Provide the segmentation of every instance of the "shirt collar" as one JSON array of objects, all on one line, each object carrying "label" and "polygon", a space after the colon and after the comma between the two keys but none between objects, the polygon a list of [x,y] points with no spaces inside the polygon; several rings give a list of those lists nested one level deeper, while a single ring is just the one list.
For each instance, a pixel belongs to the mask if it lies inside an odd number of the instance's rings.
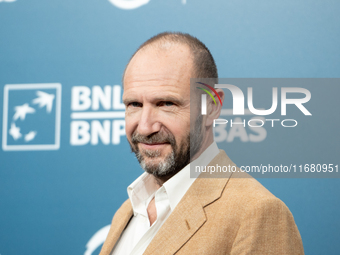
[{"label": "shirt collar", "polygon": [[[156,192],[158,187],[150,174],[145,172],[135,180],[132,184],[128,186],[127,191],[130,200],[132,205],[135,217],[138,213],[142,214],[146,214],[146,207],[151,197],[153,197]],[[195,178],[190,178],[190,163],[184,167],[184,168],[171,178],[163,184],[163,186],[158,190],[160,191],[164,189],[167,194],[169,200],[171,211],[173,211],[184,195],[190,187],[195,180]],[[216,142],[213,142],[193,163],[196,165],[206,166],[219,152]]]},{"label": "shirt collar", "polygon": [[128,186],[127,190],[129,198],[131,202],[135,217],[137,213],[144,214],[146,213],[146,203],[149,198],[156,192],[158,187],[155,182],[151,175],[145,172],[135,180],[132,184]]},{"label": "shirt collar", "polygon": [[[167,192],[169,198],[171,211],[173,211],[184,195],[196,179],[197,178],[190,178],[190,164],[188,164],[179,172],[163,184]],[[213,142],[193,163],[204,166],[209,164],[209,163],[219,152],[216,142]]]}]

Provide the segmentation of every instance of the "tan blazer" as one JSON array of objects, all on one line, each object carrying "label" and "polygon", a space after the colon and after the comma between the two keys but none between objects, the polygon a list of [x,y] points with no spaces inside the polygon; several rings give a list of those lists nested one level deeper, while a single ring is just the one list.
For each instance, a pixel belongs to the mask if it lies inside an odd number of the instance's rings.
[{"label": "tan blazer", "polygon": [[[158,254],[162,255],[173,254],[181,255],[185,254],[206,255],[230,254],[234,255],[245,254],[304,254],[302,240],[292,215],[286,205],[267,190],[256,180],[243,173],[235,173],[223,178],[197,178],[151,242],[144,253],[146,255],[153,255]],[[118,239],[128,223],[133,214],[132,205],[127,199],[113,217],[111,228],[106,240],[99,255],[109,255]],[[208,165],[235,165],[221,149],[219,154]]]}]

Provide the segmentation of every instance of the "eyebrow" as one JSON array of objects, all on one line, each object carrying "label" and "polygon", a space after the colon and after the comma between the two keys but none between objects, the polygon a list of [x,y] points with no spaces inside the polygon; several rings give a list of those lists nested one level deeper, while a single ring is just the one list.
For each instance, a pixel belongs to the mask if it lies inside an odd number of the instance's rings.
[{"label": "eyebrow", "polygon": [[166,96],[164,97],[157,97],[153,100],[156,101],[170,101],[180,105],[181,104],[184,102],[176,97],[170,96]]},{"label": "eyebrow", "polygon": [[[171,96],[165,96],[163,97],[156,97],[152,100],[155,101],[170,101],[176,103],[174,104],[182,105],[184,103],[183,100],[181,100],[175,97]],[[125,98],[127,99],[123,99],[123,103],[126,105],[133,102],[139,102],[139,100],[132,98]]]},{"label": "eyebrow", "polygon": [[123,103],[126,105],[132,102],[138,101],[136,100],[135,100],[127,98],[128,99],[123,99]]}]

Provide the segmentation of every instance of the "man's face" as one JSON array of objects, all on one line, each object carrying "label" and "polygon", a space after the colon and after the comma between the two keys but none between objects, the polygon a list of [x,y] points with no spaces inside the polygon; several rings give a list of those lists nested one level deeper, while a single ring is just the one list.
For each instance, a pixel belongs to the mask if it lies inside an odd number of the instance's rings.
[{"label": "man's face", "polygon": [[174,45],[166,49],[160,49],[152,46],[142,50],[137,53],[130,62],[126,70],[124,78],[124,89],[123,100],[126,106],[126,134],[132,150],[136,155],[140,163],[144,170],[158,177],[162,176],[173,175],[183,168],[190,160],[190,77],[192,73],[192,62],[189,47],[182,45]]}]

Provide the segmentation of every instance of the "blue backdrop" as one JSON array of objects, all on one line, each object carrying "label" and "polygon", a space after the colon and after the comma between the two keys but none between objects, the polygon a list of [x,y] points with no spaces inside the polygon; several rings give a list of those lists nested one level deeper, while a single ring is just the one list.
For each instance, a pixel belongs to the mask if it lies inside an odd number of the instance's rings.
[{"label": "blue backdrop", "polygon": [[[187,32],[199,38],[208,46],[216,60],[220,77],[245,78],[332,78],[340,76],[340,2],[335,0],[289,0],[285,1],[253,0],[194,0],[96,0],[53,1],[49,0],[0,0],[0,97],[1,103],[0,120],[2,129],[0,159],[0,254],[98,254],[102,240],[114,213],[127,197],[126,188],[142,171],[130,150],[124,135],[124,109],[121,103],[121,76],[130,57],[140,44],[155,34],[165,31],[176,31]],[[271,192],[284,201],[293,213],[302,237],[306,254],[338,254],[340,249],[339,195],[340,191],[339,179],[296,179],[259,179]],[[339,108],[325,108],[329,110],[319,129],[303,130],[315,134],[309,139],[299,139],[298,133],[290,140],[303,161],[311,152],[317,154],[328,162],[302,162],[307,163],[339,163],[339,136],[335,129],[339,124]],[[271,141],[267,136],[266,143],[269,147],[263,146],[263,142],[243,142],[237,137],[230,142],[227,152],[235,162],[241,163],[244,158],[238,151],[242,149],[242,155],[252,154],[254,150],[272,151],[277,145],[277,141]],[[282,163],[292,163],[288,153],[282,152]],[[316,117],[312,121],[322,121]]]}]

